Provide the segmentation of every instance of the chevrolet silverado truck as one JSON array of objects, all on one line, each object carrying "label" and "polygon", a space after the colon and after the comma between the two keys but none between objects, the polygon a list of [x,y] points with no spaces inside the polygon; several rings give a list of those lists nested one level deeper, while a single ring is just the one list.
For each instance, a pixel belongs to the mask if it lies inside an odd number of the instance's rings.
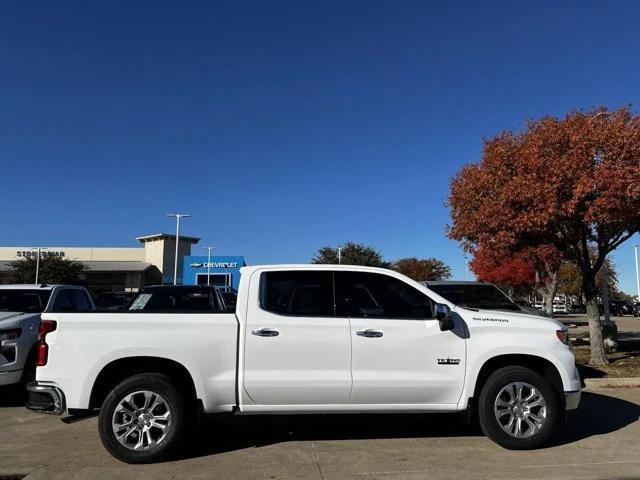
[{"label": "chevrolet silverado truck", "polygon": [[94,310],[94,304],[88,291],[83,287],[60,285],[46,285],[20,284],[18,285],[0,285],[0,386],[24,383],[35,378],[35,371],[38,354],[37,346],[40,322],[42,313],[81,311]]},{"label": "chevrolet silverado truck", "polygon": [[566,411],[578,408],[581,384],[565,327],[556,321],[516,312],[486,310],[455,305],[429,288],[398,273],[384,269],[342,265],[249,266],[242,269],[235,314],[217,310],[178,313],[144,308],[123,313],[44,313],[39,348],[45,356],[37,371],[37,380],[28,386],[30,409],[53,414],[76,413],[99,409],[98,431],[105,448],[118,459],[135,464],[160,460],[178,446],[190,420],[202,413],[267,414],[387,413],[462,412],[478,419],[484,433],[501,446],[511,449],[537,448],[547,442]]}]

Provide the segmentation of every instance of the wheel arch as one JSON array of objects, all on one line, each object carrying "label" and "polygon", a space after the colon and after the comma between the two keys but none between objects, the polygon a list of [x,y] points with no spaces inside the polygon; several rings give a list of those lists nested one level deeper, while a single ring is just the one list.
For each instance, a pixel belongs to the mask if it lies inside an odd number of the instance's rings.
[{"label": "wheel arch", "polygon": [[91,391],[89,401],[89,409],[95,409],[100,408],[108,393],[119,383],[131,376],[142,373],[159,373],[167,375],[177,387],[185,396],[185,400],[191,402],[197,402],[198,398],[194,380],[186,367],[177,361],[162,357],[146,356],[137,356],[116,359],[107,364],[101,369],[94,382]]},{"label": "wheel arch", "polygon": [[494,356],[486,360],[483,364],[475,378],[475,384],[470,392],[472,398],[477,399],[484,385],[491,374],[500,368],[508,366],[519,366],[528,368],[538,373],[545,378],[556,394],[559,402],[564,408],[565,394],[561,375],[555,364],[549,360],[543,357],[531,354],[509,353]]}]

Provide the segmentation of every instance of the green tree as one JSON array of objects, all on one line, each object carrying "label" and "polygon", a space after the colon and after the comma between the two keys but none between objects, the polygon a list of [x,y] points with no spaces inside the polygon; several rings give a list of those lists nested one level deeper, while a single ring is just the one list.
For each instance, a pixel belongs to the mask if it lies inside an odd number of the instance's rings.
[{"label": "green tree", "polygon": [[399,259],[392,264],[392,268],[398,272],[403,274],[417,281],[431,281],[447,279],[452,275],[450,267],[440,260],[433,258],[420,259],[414,257]]},{"label": "green tree", "polygon": [[338,248],[327,246],[320,248],[312,258],[312,263],[317,264],[337,264],[356,265],[389,268],[389,262],[384,261],[382,254],[374,248],[360,243],[348,242],[341,247],[340,256],[339,262]]},{"label": "green tree", "polygon": [[627,302],[634,302],[636,297],[633,295],[629,294],[625,292],[619,291],[617,294],[617,299],[620,300]]},{"label": "green tree", "polygon": [[[561,266],[558,273],[558,292],[565,295],[579,297],[581,302],[583,293],[582,289],[581,274],[579,267],[573,262],[564,262]],[[614,264],[611,259],[607,258],[604,263],[602,268],[596,279],[596,289],[600,297],[602,289],[601,282],[601,275],[603,271],[608,274],[607,284],[610,298],[617,298],[619,294],[618,287],[618,274]]]},{"label": "green tree", "polygon": [[[48,257],[45,256],[40,259],[38,282],[50,284],[66,284],[79,282],[79,274],[87,269],[84,265],[76,261],[54,256]],[[10,261],[11,277],[12,283],[32,283],[35,281],[36,265],[36,258],[31,257],[11,262]]]},{"label": "green tree", "polygon": [[581,299],[582,295],[582,280],[579,267],[574,262],[566,262],[561,265],[558,274],[558,293],[564,294],[564,295],[577,297]]}]

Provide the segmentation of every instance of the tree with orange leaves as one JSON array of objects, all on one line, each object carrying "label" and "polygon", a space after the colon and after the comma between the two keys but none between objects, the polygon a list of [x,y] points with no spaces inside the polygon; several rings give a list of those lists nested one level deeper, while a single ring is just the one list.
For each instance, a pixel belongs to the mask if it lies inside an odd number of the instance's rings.
[{"label": "tree with orange leaves", "polygon": [[473,250],[473,258],[470,265],[479,280],[497,284],[511,288],[532,287],[543,296],[544,309],[549,314],[553,314],[553,300],[555,296],[558,284],[558,273],[562,259],[560,253],[554,246],[544,245],[537,248],[530,247],[516,252],[507,252],[485,246],[481,246]]},{"label": "tree with orange leaves", "polygon": [[523,132],[504,132],[485,141],[481,163],[466,166],[453,178],[449,200],[452,222],[448,229],[448,236],[461,241],[468,251],[479,245],[493,245],[503,250],[516,252],[525,248],[551,244],[568,260],[578,265],[589,318],[591,349],[590,363],[596,366],[608,363],[603,344],[597,301],[596,276],[610,253],[640,229],[640,117],[627,107],[612,111],[602,107],[586,111],[574,111],[562,118],[548,116],[536,121],[529,121]]}]

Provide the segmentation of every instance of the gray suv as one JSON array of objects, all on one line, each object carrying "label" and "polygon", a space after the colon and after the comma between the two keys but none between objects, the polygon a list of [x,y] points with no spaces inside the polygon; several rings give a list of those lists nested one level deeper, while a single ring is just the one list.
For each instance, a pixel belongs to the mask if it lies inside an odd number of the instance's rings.
[{"label": "gray suv", "polygon": [[87,289],[83,287],[62,285],[43,285],[23,284],[21,285],[0,285],[0,386],[27,382],[34,377],[37,357],[37,347],[39,327],[42,313],[53,312],[70,312],[95,310],[94,303]]}]

